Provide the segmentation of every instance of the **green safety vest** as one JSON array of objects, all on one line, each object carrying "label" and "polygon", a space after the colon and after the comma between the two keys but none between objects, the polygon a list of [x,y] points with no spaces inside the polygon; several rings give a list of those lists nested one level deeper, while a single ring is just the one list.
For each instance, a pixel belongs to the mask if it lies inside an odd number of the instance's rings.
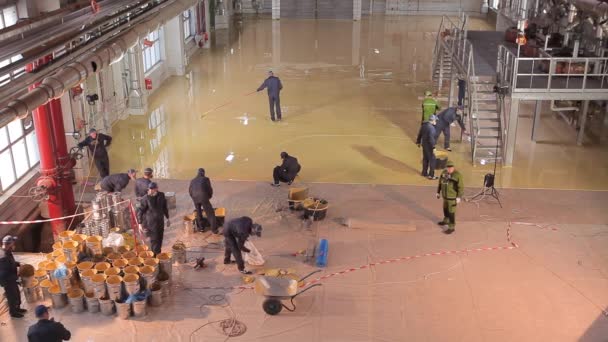
[{"label": "green safety vest", "polygon": [[431,116],[441,109],[438,103],[435,99],[431,98],[425,98],[422,104],[422,110],[423,114],[422,118],[422,122],[428,122]]},{"label": "green safety vest", "polygon": [[457,197],[462,198],[464,193],[464,184],[462,175],[458,171],[454,171],[451,175],[445,169],[439,178],[438,193],[440,193],[443,199],[451,200],[455,200]]}]

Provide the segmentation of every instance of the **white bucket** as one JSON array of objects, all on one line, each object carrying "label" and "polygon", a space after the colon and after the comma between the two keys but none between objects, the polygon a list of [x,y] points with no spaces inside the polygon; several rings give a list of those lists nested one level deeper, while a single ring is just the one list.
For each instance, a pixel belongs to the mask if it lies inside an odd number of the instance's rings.
[{"label": "white bucket", "polygon": [[119,318],[124,319],[128,319],[131,313],[131,305],[127,303],[121,303],[117,302],[115,303],[116,307],[116,310]]},{"label": "white bucket", "polygon": [[114,302],[110,299],[98,299],[100,306],[101,313],[104,315],[109,316],[113,315],[114,311]]},{"label": "white bucket", "polygon": [[66,294],[62,293],[60,287],[56,285],[52,286],[49,290],[51,297],[53,308],[62,308],[66,306],[68,302]]},{"label": "white bucket", "polygon": [[135,317],[142,317],[146,315],[146,304],[147,304],[145,300],[141,301],[136,301],[132,303],[133,305],[133,312]]},{"label": "white bucket", "polygon": [[62,293],[67,293],[71,286],[70,279],[72,274],[71,270],[68,270],[68,272],[66,276],[61,278],[56,278],[56,280],[60,288]]},{"label": "white bucket", "polygon": [[130,295],[132,295],[140,291],[140,289],[139,276],[135,274],[127,274],[123,279],[123,280],[125,284],[126,292]]},{"label": "white bucket", "polygon": [[51,297],[51,295],[49,291],[51,287],[55,285],[55,284],[50,281],[49,279],[46,279],[39,283],[39,284],[42,294],[42,299],[45,300],[50,299]]},{"label": "white bucket", "polygon": [[80,313],[84,311],[85,310],[84,303],[84,293],[81,289],[73,288],[68,293],[68,298],[71,308],[72,312],[76,313]]},{"label": "white bucket", "polygon": [[151,306],[158,306],[162,305],[163,301],[162,296],[162,291],[163,290],[159,289],[155,291],[151,291],[151,294],[149,298],[149,302]]},{"label": "white bucket", "polygon": [[114,301],[121,300],[122,294],[122,277],[118,276],[111,276],[106,279],[106,285],[109,297]]},{"label": "white bucket", "polygon": [[163,271],[168,274],[170,279],[171,279],[172,273],[172,269],[173,257],[171,253],[163,252],[165,253],[161,253],[156,257],[159,259],[160,263],[160,270]]},{"label": "white bucket", "polygon": [[106,296],[106,276],[102,274],[96,274],[91,277],[91,281],[92,283],[94,296],[97,298],[101,298],[105,296]]},{"label": "white bucket", "polygon": [[41,296],[40,289],[37,279],[33,279],[28,286],[23,287],[25,297],[27,303],[33,303],[39,300]]},{"label": "white bucket", "polygon": [[88,293],[85,298],[86,298],[87,311],[91,313],[96,313],[100,311],[100,302],[92,293]]},{"label": "white bucket", "polygon": [[170,281],[168,280],[164,281],[161,281],[159,282],[161,286],[162,296],[163,297],[167,297],[169,296],[171,292],[170,285]]}]

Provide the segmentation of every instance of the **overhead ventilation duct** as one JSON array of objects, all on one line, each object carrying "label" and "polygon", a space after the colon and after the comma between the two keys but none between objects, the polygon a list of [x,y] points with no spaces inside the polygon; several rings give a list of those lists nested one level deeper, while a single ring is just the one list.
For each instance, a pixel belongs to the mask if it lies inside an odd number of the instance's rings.
[{"label": "overhead ventilation duct", "polygon": [[81,83],[92,74],[96,73],[114,63],[121,60],[125,54],[150,32],[155,30],[165,22],[179,15],[187,9],[195,5],[200,0],[175,0],[158,9],[158,13],[147,21],[137,25],[114,39],[97,47],[93,52],[83,55],[53,74],[43,79],[40,86],[12,101],[5,107],[0,110],[0,127],[6,125],[18,117],[25,117],[28,113],[52,99],[60,97],[71,88]]}]

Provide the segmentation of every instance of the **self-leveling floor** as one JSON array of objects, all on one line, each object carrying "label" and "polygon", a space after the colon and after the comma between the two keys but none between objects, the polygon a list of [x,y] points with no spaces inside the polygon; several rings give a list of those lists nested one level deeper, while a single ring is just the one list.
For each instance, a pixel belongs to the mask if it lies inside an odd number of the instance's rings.
[{"label": "self-leveling floor", "polygon": [[[162,178],[187,179],[194,175],[198,167],[204,167],[211,178],[268,181],[272,167],[279,162],[279,152],[286,151],[298,158],[303,167],[300,177],[308,182],[429,185],[420,175],[422,152],[414,143],[420,126],[421,97],[426,89],[430,89],[431,62],[440,17],[403,17],[376,17],[358,22],[325,20],[247,20],[235,24],[231,29],[217,32],[215,45],[193,56],[186,77],[170,77],[150,98],[149,111],[145,116],[131,116],[113,126],[112,169],[116,173],[134,167],[140,170],[151,165]],[[582,189],[608,189],[608,149],[587,140],[585,146],[576,146],[576,130],[551,112],[546,102],[536,144],[530,141],[533,106],[522,104],[515,157],[512,168],[498,166],[497,179],[500,186],[524,188]],[[453,127],[453,151],[449,155],[464,175],[468,185],[481,185],[483,175],[492,170],[492,165],[472,166],[469,141],[460,142],[460,129]],[[283,121],[277,124],[270,121],[266,92],[254,93],[271,68],[282,81],[284,88],[281,94]],[[479,19],[471,19],[469,29],[491,29],[488,24]],[[443,138],[439,138],[438,150],[443,150]],[[446,94],[439,101],[446,104]]]}]

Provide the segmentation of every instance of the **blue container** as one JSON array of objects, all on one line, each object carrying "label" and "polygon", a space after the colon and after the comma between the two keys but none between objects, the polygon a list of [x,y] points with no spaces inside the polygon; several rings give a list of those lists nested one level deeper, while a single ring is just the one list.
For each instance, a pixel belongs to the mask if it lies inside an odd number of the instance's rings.
[{"label": "blue container", "polygon": [[317,257],[316,264],[317,267],[326,267],[327,265],[328,251],[328,240],[326,239],[321,239],[319,244]]}]

